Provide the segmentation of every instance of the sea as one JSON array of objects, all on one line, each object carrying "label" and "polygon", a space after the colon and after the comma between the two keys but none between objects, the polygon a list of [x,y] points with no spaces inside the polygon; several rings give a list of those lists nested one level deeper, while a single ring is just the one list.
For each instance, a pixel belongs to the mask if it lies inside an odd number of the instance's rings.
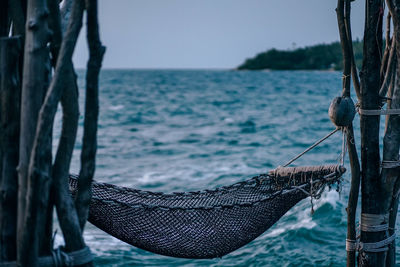
[{"label": "sea", "polygon": [[[98,145],[95,180],[138,189],[164,192],[195,191],[214,188],[239,182],[282,165],[334,129],[328,115],[328,109],[332,99],[341,94],[341,73],[332,71],[243,71],[221,70],[102,70],[100,77],[100,113],[98,131]],[[311,214],[311,201],[308,197],[288,211],[275,225],[249,244],[221,258],[206,260],[181,259],[158,255],[137,248],[118,240],[88,223],[85,229],[84,237],[94,256],[96,266],[329,266],[345,266],[346,212],[350,174],[348,170],[340,186],[325,190],[321,198],[313,201],[315,213]],[[291,166],[335,164],[340,162],[343,137],[340,131],[295,162]],[[78,173],[80,166],[79,160],[83,123],[85,71],[81,69],[78,73],[81,108],[80,128],[71,166],[71,173]],[[61,128],[59,112],[55,128],[54,148]],[[359,116],[354,119],[357,146],[359,151]],[[59,230],[55,241],[62,244],[62,237]],[[348,158],[345,158],[345,164],[349,170]]]}]

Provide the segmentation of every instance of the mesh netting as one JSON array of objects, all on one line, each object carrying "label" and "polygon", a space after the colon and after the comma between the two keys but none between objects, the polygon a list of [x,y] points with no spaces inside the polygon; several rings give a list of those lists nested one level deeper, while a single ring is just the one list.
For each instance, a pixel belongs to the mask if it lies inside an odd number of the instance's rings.
[{"label": "mesh netting", "polygon": [[[137,190],[104,183],[94,182],[92,186],[93,195],[90,207],[89,221],[96,226],[111,235],[134,246],[156,253],[169,256],[187,258],[209,258],[220,257],[239,248],[253,240],[269,228],[292,207],[301,200],[310,195],[320,194],[325,185],[335,183],[345,170],[342,166],[331,165],[325,166],[286,168],[279,168],[275,170],[232,185],[204,191],[175,193],[168,194]],[[77,183],[76,177],[70,177],[70,188],[72,193],[76,193]]]}]

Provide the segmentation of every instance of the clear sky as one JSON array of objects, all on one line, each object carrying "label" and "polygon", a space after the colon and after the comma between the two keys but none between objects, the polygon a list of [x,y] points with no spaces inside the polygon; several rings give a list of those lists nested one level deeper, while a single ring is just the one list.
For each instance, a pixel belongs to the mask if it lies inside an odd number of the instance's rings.
[{"label": "clear sky", "polygon": [[[247,58],[271,48],[288,49],[321,43],[327,43],[339,40],[335,9],[337,1],[331,0],[99,0],[99,12],[101,36],[103,42],[107,47],[107,52],[103,64],[104,68],[230,68],[237,66]],[[352,25],[354,38],[361,38],[364,24],[364,1],[359,0],[352,3]],[[79,68],[85,67],[87,58],[87,48],[84,42],[85,34],[85,28],[80,37],[74,56],[75,66]]]}]

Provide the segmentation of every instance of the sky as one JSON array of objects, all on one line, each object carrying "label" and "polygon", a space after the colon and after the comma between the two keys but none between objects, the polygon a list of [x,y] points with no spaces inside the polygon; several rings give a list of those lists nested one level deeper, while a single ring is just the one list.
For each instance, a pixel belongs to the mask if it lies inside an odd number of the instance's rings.
[{"label": "sky", "polygon": [[[247,58],[271,48],[288,49],[323,43],[330,43],[339,39],[335,9],[337,1],[331,0],[111,0],[99,0],[99,18],[101,39],[107,50],[103,63],[103,68],[169,69],[224,69],[235,68]],[[364,1],[359,0],[352,3],[352,24],[353,38],[362,38],[364,23]],[[74,63],[77,68],[85,68],[87,59],[87,46],[85,42],[85,27],[80,36],[74,55]]]}]

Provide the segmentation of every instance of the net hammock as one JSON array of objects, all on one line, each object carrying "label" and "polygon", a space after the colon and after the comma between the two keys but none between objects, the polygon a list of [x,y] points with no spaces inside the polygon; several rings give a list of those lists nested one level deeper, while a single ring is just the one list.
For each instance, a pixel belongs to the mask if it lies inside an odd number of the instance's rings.
[{"label": "net hammock", "polygon": [[[92,182],[92,197],[88,219],[92,224],[111,235],[121,240],[139,248],[162,255],[185,258],[210,258],[221,257],[249,243],[268,229],[276,222],[291,208],[307,196],[318,197],[326,186],[338,182],[345,170],[342,165],[328,165],[324,166],[294,167],[278,168],[269,172],[235,184],[214,189],[195,192],[182,192],[169,194],[137,190],[99,182]],[[69,182],[71,193],[75,195],[77,188],[77,176],[71,176]]]}]

